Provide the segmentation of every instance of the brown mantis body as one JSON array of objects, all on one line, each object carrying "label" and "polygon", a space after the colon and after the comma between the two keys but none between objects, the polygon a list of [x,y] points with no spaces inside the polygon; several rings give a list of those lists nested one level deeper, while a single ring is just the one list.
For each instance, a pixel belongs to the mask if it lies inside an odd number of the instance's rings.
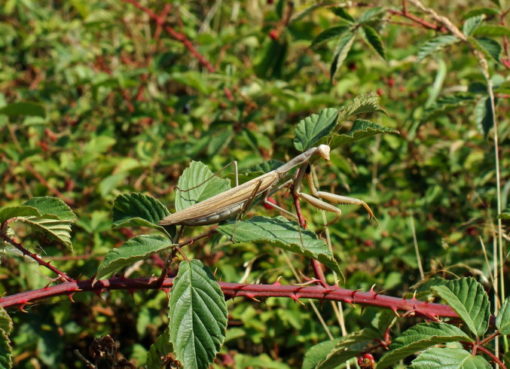
[{"label": "brown mantis body", "polygon": [[[316,207],[341,214],[339,209],[320,199],[324,199],[339,204],[351,204],[362,205],[373,218],[374,216],[372,210],[364,201],[357,199],[316,190],[313,181],[309,181],[313,196],[300,192],[300,184],[306,172],[306,168],[313,155],[318,154],[324,159],[329,160],[330,147],[326,145],[320,145],[304,152],[276,169],[196,204],[168,216],[160,221],[160,225],[185,225],[192,226],[212,224],[217,223],[235,216],[245,210],[257,196],[264,194],[263,202],[267,202],[267,197],[276,190],[279,182],[286,178],[289,172],[296,167],[300,168],[294,180],[294,193]],[[288,212],[271,203],[270,205],[286,213]]]}]

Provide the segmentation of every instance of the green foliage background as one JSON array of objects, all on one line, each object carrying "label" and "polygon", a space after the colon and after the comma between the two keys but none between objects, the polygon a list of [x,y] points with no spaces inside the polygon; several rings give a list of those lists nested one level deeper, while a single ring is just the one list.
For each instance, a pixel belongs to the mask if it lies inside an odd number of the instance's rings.
[{"label": "green foliage background", "polygon": [[[375,285],[387,294],[401,296],[420,280],[410,219],[414,219],[417,242],[427,276],[476,275],[484,282],[489,270],[482,253],[481,242],[492,252],[496,195],[492,133],[484,131],[484,98],[479,86],[484,83],[476,61],[462,45],[446,46],[446,52],[436,52],[419,63],[416,56],[421,45],[435,33],[398,24],[386,16],[376,29],[384,43],[386,61],[359,36],[331,82],[329,70],[335,48],[334,41],[311,46],[313,39],[324,30],[339,24],[339,18],[326,8],[297,16],[311,5],[297,0],[288,27],[280,26],[290,7],[285,1],[144,2],[159,15],[167,3],[172,7],[166,18],[168,24],[187,36],[216,70],[209,73],[186,48],[130,4],[119,1],[64,1],[8,0],[0,5],[0,108],[12,103],[29,102],[0,115],[0,206],[19,204],[34,196],[54,195],[67,201],[79,217],[73,236],[74,255],[63,247],[47,245],[41,253],[75,278],[92,278],[102,256],[134,235],[133,229],[111,229],[111,203],[118,194],[145,191],[171,207],[177,179],[192,159],[203,161],[216,171],[235,159],[243,169],[270,159],[286,160],[298,153],[293,148],[294,129],[298,121],[327,107],[338,107],[360,95],[376,92],[388,115],[377,115],[377,123],[400,131],[400,135],[383,135],[334,150],[330,164],[316,165],[322,189],[363,199],[374,209],[380,224],[371,224],[361,209],[346,207],[344,216],[328,228],[348,288],[366,290]],[[73,302],[61,298],[27,307],[28,313],[11,311],[15,321],[13,337],[15,368],[50,368],[84,367],[72,350],[79,349],[85,356],[93,338],[109,334],[119,343],[119,351],[134,363],[144,363],[146,352],[164,328],[167,295],[158,291],[112,292],[76,295]],[[229,302],[230,324],[223,353],[214,365],[218,368],[228,368],[227,357],[234,357],[236,368],[298,368],[307,348],[328,338],[311,309],[287,299],[270,298],[260,303],[238,299]],[[282,254],[269,245],[234,246],[223,241],[195,246],[188,251],[211,267],[222,281],[238,282],[251,268],[246,281],[296,283]],[[507,68],[493,61],[491,66],[498,91],[497,119],[500,123],[501,164],[504,207],[508,206],[510,152]],[[45,286],[53,277],[35,264],[5,256],[0,267],[2,295]],[[481,2],[460,1],[441,5],[429,3],[461,25],[465,12]],[[348,332],[362,328],[370,312],[355,306],[344,306]],[[324,235],[321,212],[305,205],[304,209],[310,228]],[[328,303],[319,306],[337,338],[341,334]],[[157,273],[157,260],[150,260],[133,271],[133,276]],[[312,274],[306,259],[291,257],[295,268]],[[346,9],[352,17],[359,17],[365,8]],[[290,199],[283,194],[276,199],[290,209]],[[258,206],[251,213],[277,214]],[[484,1],[483,6],[495,7],[494,2]]]}]

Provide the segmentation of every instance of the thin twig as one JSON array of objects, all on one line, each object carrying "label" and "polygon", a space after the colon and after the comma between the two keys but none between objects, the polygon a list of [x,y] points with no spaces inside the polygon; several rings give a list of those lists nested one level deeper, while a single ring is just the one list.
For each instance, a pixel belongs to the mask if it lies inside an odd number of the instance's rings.
[{"label": "thin twig", "polygon": [[153,20],[159,25],[163,27],[169,34],[172,37],[183,44],[188,50],[210,73],[214,73],[215,69],[209,61],[202,55],[198,52],[194,46],[184,34],[176,31],[170,26],[166,25],[164,19],[156,14],[151,10],[149,8],[145,7],[135,0],[121,0],[124,2],[129,3],[145,13]]},{"label": "thin twig", "polygon": [[48,262],[45,261],[40,257],[36,254],[31,252],[24,247],[19,243],[15,241],[6,235],[0,232],[0,237],[20,251],[22,254],[31,258],[37,262],[38,264],[47,268],[56,274],[61,278],[66,281],[71,282],[75,280],[70,277],[65,273],[61,271],[57,268],[53,266]]}]

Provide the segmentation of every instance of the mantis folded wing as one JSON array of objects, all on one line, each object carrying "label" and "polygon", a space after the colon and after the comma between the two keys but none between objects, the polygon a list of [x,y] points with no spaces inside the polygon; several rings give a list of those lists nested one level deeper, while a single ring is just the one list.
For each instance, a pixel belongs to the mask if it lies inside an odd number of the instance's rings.
[{"label": "mantis folded wing", "polygon": [[310,181],[313,196],[299,192],[299,185],[305,173],[305,168],[316,153],[326,160],[329,160],[330,149],[329,145],[320,145],[306,151],[274,170],[264,174],[245,183],[237,186],[168,216],[160,221],[160,225],[183,225],[194,226],[212,224],[231,218],[244,211],[258,195],[264,194],[264,201],[266,201],[269,194],[277,188],[278,183],[288,176],[289,171],[297,167],[301,167],[294,181],[295,194],[313,205],[322,209],[339,213],[340,210],[331,205],[326,203],[318,198],[325,199],[335,203],[363,205],[373,218],[373,213],[366,203],[360,200],[343,196],[317,191]]}]

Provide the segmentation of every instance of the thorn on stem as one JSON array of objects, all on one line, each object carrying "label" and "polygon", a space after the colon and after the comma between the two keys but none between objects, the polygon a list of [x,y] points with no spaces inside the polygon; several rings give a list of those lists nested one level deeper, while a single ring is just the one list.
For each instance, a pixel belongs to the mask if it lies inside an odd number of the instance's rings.
[{"label": "thorn on stem", "polygon": [[24,313],[28,313],[28,312],[25,308],[26,304],[27,305],[29,304],[25,301],[26,302],[21,302],[18,307],[18,309],[19,311]]},{"label": "thorn on stem", "polygon": [[261,302],[261,301],[257,299],[255,295],[251,293],[246,293],[245,296],[250,299],[256,302]]}]

